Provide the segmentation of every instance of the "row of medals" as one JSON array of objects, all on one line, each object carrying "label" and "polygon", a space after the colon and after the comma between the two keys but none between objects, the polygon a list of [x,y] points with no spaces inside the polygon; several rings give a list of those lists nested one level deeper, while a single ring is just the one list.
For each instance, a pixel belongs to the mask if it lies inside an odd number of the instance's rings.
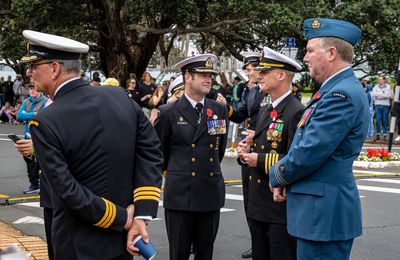
[{"label": "row of medals", "polygon": [[272,141],[271,146],[274,150],[275,149],[278,147],[278,142],[280,142],[282,141],[282,137],[283,121],[279,119],[274,122],[271,123],[269,128],[266,134],[267,138],[268,141]]}]

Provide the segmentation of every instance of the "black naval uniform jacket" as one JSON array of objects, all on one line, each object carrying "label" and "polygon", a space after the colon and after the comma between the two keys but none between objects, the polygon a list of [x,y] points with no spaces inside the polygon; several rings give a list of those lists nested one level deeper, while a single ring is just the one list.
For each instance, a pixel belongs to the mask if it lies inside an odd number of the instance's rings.
[{"label": "black naval uniform jacket", "polygon": [[249,130],[255,130],[256,125],[257,121],[257,117],[261,106],[260,106],[262,102],[266,95],[262,92],[259,91],[259,86],[253,86],[255,87],[248,91],[247,102],[245,102],[235,111],[232,106],[228,105],[228,116],[229,120],[236,123],[242,123],[245,119],[249,118]]},{"label": "black naval uniform jacket", "polygon": [[53,222],[52,233],[55,259],[110,259],[126,253],[126,232],[122,232],[127,219],[126,207],[130,204],[135,203],[135,216],[156,216],[160,194],[162,157],[156,133],[138,105],[128,97],[122,88],[104,87],[92,87],[84,80],[76,79],[63,86],[56,95],[53,104],[36,115],[29,123],[35,150],[42,168],[42,172],[47,178],[52,189]]},{"label": "black naval uniform jacket", "polygon": [[224,206],[225,198],[225,186],[223,177],[221,172],[220,163],[224,156],[227,140],[227,129],[225,134],[209,135],[207,125],[207,110],[211,108],[214,119],[224,120],[228,129],[226,107],[210,99],[205,98],[204,111],[199,126],[196,121],[199,117],[196,111],[192,106],[184,94],[178,101],[159,107],[160,111],[155,123],[155,128],[161,143],[161,148],[164,155],[164,160],[163,171],[166,171],[165,176],[165,180],[163,204],[166,209],[196,212],[214,211],[218,210]]},{"label": "black naval uniform jacket", "polygon": [[[272,193],[269,188],[269,180],[268,173],[271,166],[286,155],[289,149],[297,128],[297,125],[301,117],[304,106],[291,94],[281,101],[275,109],[271,109],[277,111],[277,116],[274,122],[270,117],[270,112],[267,106],[262,107],[260,111],[255,132],[252,151],[258,153],[257,166],[249,168],[249,184],[248,217],[260,221],[279,224],[286,224],[286,203],[278,203],[273,201]],[[270,124],[276,122],[283,124],[281,139],[275,141],[267,139],[267,134]]]}]

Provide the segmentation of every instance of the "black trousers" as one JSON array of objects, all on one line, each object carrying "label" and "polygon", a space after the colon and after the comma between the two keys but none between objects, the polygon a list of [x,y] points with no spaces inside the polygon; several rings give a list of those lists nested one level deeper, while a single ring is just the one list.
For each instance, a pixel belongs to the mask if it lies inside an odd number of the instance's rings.
[{"label": "black trousers", "polygon": [[54,252],[52,244],[52,237],[51,233],[52,225],[53,213],[53,209],[51,208],[44,207],[43,210],[44,218],[44,222],[46,238],[48,252],[49,260],[53,260],[54,258]]},{"label": "black trousers", "polygon": [[28,175],[29,180],[31,185],[34,186],[38,186],[39,184],[39,168],[37,164],[32,158],[27,157],[23,156],[24,161],[26,162]]},{"label": "black trousers", "polygon": [[249,218],[251,225],[251,229],[252,247],[253,251],[252,254],[253,260],[296,260],[296,239],[287,233],[287,226],[282,224],[276,224],[264,222]]},{"label": "black trousers", "polygon": [[247,223],[250,231],[251,229],[250,224],[251,226],[251,221],[249,220],[247,212],[248,204],[249,183],[249,168],[247,167],[242,166],[241,168],[242,180],[242,191],[243,195],[244,209]]},{"label": "black trousers", "polygon": [[202,212],[197,212],[181,211],[165,209],[165,216],[166,226],[169,243],[170,260],[185,260],[189,259],[191,247],[192,243],[195,250],[194,260],[212,260],[214,242],[217,234],[220,216],[220,211]]}]

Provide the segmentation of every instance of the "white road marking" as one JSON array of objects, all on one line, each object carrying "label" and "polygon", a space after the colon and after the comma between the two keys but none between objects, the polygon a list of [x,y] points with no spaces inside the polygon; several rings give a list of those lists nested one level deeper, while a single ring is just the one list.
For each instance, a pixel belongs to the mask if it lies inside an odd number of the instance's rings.
[{"label": "white road marking", "polygon": [[21,218],[13,222],[13,224],[44,224],[44,220],[42,218],[30,216],[26,216],[26,217]]},{"label": "white road marking", "polygon": [[40,207],[40,203],[38,202],[27,202],[25,203],[20,203],[16,205],[19,205],[33,207],[38,208]]},{"label": "white road marking", "polygon": [[400,180],[387,179],[383,179],[376,178],[372,179],[358,179],[364,181],[376,182],[385,183],[400,184]]},{"label": "white road marking", "polygon": [[357,185],[358,189],[361,190],[374,191],[387,193],[391,193],[400,194],[400,189],[391,188],[387,188],[381,187],[371,186]]},{"label": "white road marking", "polygon": [[226,194],[226,199],[241,201],[243,201],[243,197],[242,195],[230,194]]}]

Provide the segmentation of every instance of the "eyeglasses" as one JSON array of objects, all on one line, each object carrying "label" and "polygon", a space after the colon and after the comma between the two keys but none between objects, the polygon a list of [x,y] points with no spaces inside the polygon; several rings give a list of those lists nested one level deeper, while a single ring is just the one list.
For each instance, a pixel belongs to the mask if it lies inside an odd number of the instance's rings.
[{"label": "eyeglasses", "polygon": [[55,61],[46,61],[48,62],[35,63],[28,65],[28,69],[32,70],[36,69],[36,67],[41,65],[48,64],[52,64],[54,62],[58,62],[59,64],[63,64],[63,62]]}]

